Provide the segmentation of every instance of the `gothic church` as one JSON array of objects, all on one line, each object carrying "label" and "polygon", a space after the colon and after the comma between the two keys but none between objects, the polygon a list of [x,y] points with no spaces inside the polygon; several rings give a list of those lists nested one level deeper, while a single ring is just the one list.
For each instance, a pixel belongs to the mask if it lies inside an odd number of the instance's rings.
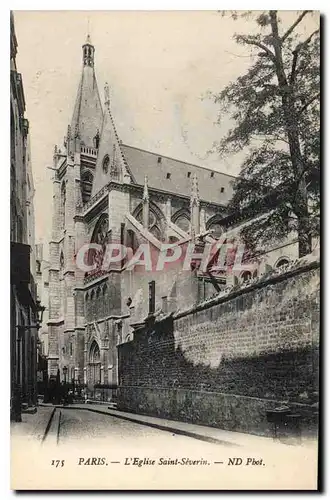
[{"label": "gothic church", "polygon": [[54,160],[52,237],[50,243],[49,293],[49,319],[48,323],[49,343],[48,370],[50,376],[56,376],[59,370],[62,378],[64,365],[68,370],[68,379],[83,382],[89,387],[98,384],[109,385],[118,383],[117,345],[130,340],[134,324],[148,315],[148,282],[155,279],[155,294],[156,310],[164,314],[182,304],[196,303],[202,281],[205,295],[207,287],[214,291],[207,276],[194,287],[175,269],[157,275],[127,270],[124,262],[119,262],[115,268],[86,273],[76,265],[76,254],[85,243],[97,243],[103,246],[108,242],[120,242],[135,250],[142,241],[159,250],[162,242],[188,241],[211,230],[214,238],[222,232],[222,220],[226,215],[226,206],[232,194],[232,176],[163,156],[125,144],[118,136],[111,108],[109,90],[106,85],[104,104],[101,103],[95,72],[95,49],[89,36],[82,48],[82,72],[71,122],[68,127],[64,147],[55,147]]}]

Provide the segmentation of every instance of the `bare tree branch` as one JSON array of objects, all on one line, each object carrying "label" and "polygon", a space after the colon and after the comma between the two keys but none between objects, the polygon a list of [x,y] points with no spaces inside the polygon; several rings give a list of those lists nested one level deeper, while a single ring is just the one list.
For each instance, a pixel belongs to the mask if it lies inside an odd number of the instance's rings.
[{"label": "bare tree branch", "polygon": [[305,10],[307,11],[303,11],[300,15],[292,25],[281,38],[282,43],[292,32],[293,32],[296,27],[309,12],[313,12],[309,10]]},{"label": "bare tree branch", "polygon": [[248,45],[252,45],[261,48],[268,56],[270,58],[274,61],[275,60],[275,56],[273,53],[267,46],[260,42],[247,37],[242,35],[237,35],[236,39],[238,40],[236,41],[241,41],[246,44]]},{"label": "bare tree branch", "polygon": [[285,138],[281,136],[273,134],[268,134],[270,135],[263,135],[265,136],[260,135],[256,136],[255,135],[251,135],[251,138],[254,140],[258,140],[263,142],[268,140],[269,139],[273,140],[272,139],[289,144],[288,140]]}]

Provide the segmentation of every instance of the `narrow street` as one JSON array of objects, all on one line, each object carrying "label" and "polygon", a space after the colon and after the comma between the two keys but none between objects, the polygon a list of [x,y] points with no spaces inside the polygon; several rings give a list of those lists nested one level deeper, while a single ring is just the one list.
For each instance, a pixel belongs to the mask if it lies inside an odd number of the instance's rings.
[{"label": "narrow street", "polygon": [[167,450],[173,454],[173,451],[180,452],[180,449],[190,453],[197,451],[199,456],[202,451],[206,453],[214,452],[219,453],[219,449],[232,449],[232,446],[222,446],[215,444],[205,442],[192,438],[157,429],[112,416],[78,409],[66,409],[62,408],[56,410],[55,416],[51,424],[48,435],[45,440],[45,446],[49,443],[56,444],[60,447],[73,446],[75,449],[80,448],[86,449],[86,445],[90,445],[94,447],[98,445],[116,448],[118,445],[122,449],[126,447],[138,449],[140,447],[149,449],[149,452],[154,451],[159,453],[159,450]]},{"label": "narrow street", "polygon": [[[301,484],[301,470],[304,470],[304,484],[311,486],[314,480],[317,448],[308,446],[288,446],[260,437],[223,432],[223,441],[212,443],[168,431],[158,429],[109,414],[79,408],[41,407],[41,410],[48,410],[48,419],[44,420],[44,437],[39,441],[34,438],[23,441],[22,435],[15,443],[12,450],[13,458],[20,473],[20,482],[32,488],[35,483],[35,474],[27,464],[33,464],[33,471],[38,470],[38,486],[44,488],[84,489],[96,486],[101,489],[175,489],[179,486],[194,489],[212,488],[231,489],[234,483],[237,489],[259,488],[265,489],[269,486],[270,475],[283,478],[284,489]],[[271,483],[275,489],[279,486],[276,481]],[[230,434],[232,439],[227,441]],[[173,421],[173,425],[180,424]]]}]

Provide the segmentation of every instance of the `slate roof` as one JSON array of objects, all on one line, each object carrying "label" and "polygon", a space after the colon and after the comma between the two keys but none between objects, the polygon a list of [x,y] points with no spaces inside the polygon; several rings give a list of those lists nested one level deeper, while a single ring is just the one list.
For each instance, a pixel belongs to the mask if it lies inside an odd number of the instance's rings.
[{"label": "slate roof", "polygon": [[235,177],[203,167],[188,163],[127,145],[121,144],[120,146],[128,165],[130,171],[133,176],[133,182],[143,187],[145,175],[148,177],[148,187],[165,191],[180,195],[190,196],[193,176],[196,174],[198,180],[199,194],[201,200],[223,205],[226,205],[232,196],[232,183],[235,179]]}]

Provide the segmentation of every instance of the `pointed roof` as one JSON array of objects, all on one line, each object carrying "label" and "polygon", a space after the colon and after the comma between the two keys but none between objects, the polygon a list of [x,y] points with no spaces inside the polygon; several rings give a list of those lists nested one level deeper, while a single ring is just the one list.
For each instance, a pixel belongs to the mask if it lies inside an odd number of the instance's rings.
[{"label": "pointed roof", "polygon": [[82,145],[89,147],[94,147],[93,139],[100,128],[102,123],[103,113],[95,74],[94,67],[94,56],[95,48],[91,44],[89,35],[86,43],[83,47],[83,64],[82,73],[79,85],[71,123],[71,129],[73,132],[77,131]]},{"label": "pointed roof", "polygon": [[92,196],[93,196],[112,180],[119,182],[130,182],[130,174],[127,168],[125,160],[122,152],[119,138],[115,126],[110,107],[110,94],[108,85],[106,82],[105,89],[105,111],[103,117],[98,154],[95,171],[95,175],[93,183]]}]

